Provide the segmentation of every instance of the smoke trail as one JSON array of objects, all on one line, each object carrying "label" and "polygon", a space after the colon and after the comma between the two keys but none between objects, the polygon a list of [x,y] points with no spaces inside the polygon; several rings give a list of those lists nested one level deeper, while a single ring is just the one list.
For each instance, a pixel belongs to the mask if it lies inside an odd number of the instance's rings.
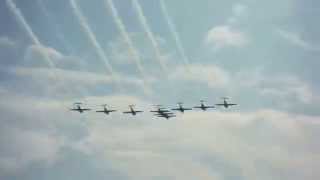
[{"label": "smoke trail", "polygon": [[[24,29],[32,41],[32,43],[38,46],[44,47],[41,43],[37,36],[34,33],[32,29],[25,19],[21,12],[16,6],[16,4],[12,1],[14,0],[6,0],[8,6],[10,10],[15,16],[17,20]],[[50,58],[45,52],[44,54],[44,58],[47,62],[50,67],[50,68],[55,69],[55,65],[54,64]]]},{"label": "smoke trail", "polygon": [[[12,1],[14,0],[6,0],[8,6],[10,10],[15,16],[15,17],[20,24],[26,32],[29,37],[34,45],[41,47],[46,47],[41,43],[39,39],[35,34],[29,24],[28,24],[20,10],[16,7],[16,4]],[[51,71],[48,72],[57,84],[57,85],[61,85],[62,89],[69,94],[71,94],[71,90],[66,88],[64,81],[58,81],[61,79],[59,79],[56,71],[56,67],[49,55],[45,52],[46,53],[42,53],[43,56],[48,65],[51,70]],[[66,104],[62,103],[63,106],[66,106],[64,105]]]},{"label": "smoke trail", "polygon": [[78,5],[75,0],[70,0],[70,2],[72,9],[74,13],[78,19],[81,26],[83,30],[87,36],[91,43],[94,47],[100,60],[103,61],[104,64],[106,68],[109,72],[111,76],[111,77],[116,84],[119,85],[118,78],[113,70],[113,69],[107,56],[102,48],[93,32],[89,26],[86,19],[82,13]]},{"label": "smoke trail", "polygon": [[158,43],[154,35],[149,26],[146,18],[144,14],[141,6],[138,0],[132,0],[133,4],[135,10],[138,15],[138,17],[139,21],[142,26],[144,30],[147,35],[148,38],[151,42],[153,48],[155,52],[155,54],[163,71],[167,73],[168,72],[166,64],[162,57],[160,50],[159,44]]},{"label": "smoke trail", "polygon": [[118,11],[115,6],[113,2],[113,0],[105,0],[106,5],[108,6],[111,11],[111,13],[116,24],[123,38],[129,49],[129,51],[133,58],[137,67],[137,68],[143,79],[145,84],[145,89],[148,89],[146,85],[147,82],[145,72],[143,67],[141,64],[141,58],[137,50],[134,46],[132,41],[127,31],[125,26],[120,17]]},{"label": "smoke trail", "polygon": [[170,17],[164,0],[160,0],[160,5],[162,12],[163,13],[169,27],[171,33],[174,39],[178,50],[180,54],[183,59],[185,65],[188,67],[189,63],[189,59],[186,54],[181,42],[179,35],[179,34],[176,29],[175,25]]},{"label": "smoke trail", "polygon": [[52,14],[49,12],[44,3],[43,0],[37,0],[38,5],[43,13],[45,17],[49,21],[53,28],[56,33],[56,36],[59,40],[64,46],[69,53],[71,53],[71,54],[75,52],[71,45],[64,39],[66,39],[65,35],[61,32],[61,25],[56,22],[55,23],[52,17]]}]

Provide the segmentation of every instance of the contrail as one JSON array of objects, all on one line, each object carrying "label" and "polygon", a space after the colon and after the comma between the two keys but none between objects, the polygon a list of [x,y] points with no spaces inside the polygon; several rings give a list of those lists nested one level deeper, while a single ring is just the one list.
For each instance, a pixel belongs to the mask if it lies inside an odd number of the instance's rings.
[{"label": "contrail", "polygon": [[189,59],[186,54],[180,39],[179,33],[177,32],[176,27],[171,18],[169,14],[164,0],[160,0],[160,6],[163,14],[166,20],[170,31],[174,39],[178,50],[180,54],[183,59],[184,63],[188,68],[189,65]]},{"label": "contrail", "polygon": [[61,25],[56,22],[55,23],[52,17],[52,14],[50,13],[46,7],[46,6],[43,1],[44,0],[37,0],[38,5],[43,13],[46,19],[48,19],[48,20],[56,33],[56,36],[59,40],[64,46],[68,52],[72,54],[73,53],[75,52],[73,48],[71,46],[65,39],[66,39],[65,35],[61,32]]},{"label": "contrail", "polygon": [[[64,33],[62,32],[61,28],[62,26],[54,20],[53,16],[49,11],[47,8],[45,3],[44,0],[37,0],[38,5],[40,9],[45,17],[49,22],[49,23],[54,30],[57,38],[58,38],[60,42],[64,45],[65,49],[69,54],[74,55],[75,55],[75,51],[72,47],[69,42],[66,41],[66,37]],[[89,95],[89,92],[83,88],[75,88],[75,90],[79,92],[83,97],[84,101],[86,101],[86,95]],[[75,83],[75,81],[72,82]]]},{"label": "contrail", "polygon": [[147,84],[146,74],[144,69],[141,63],[141,58],[137,50],[134,46],[129,34],[127,31],[125,26],[113,2],[113,0],[105,0],[106,5],[108,9],[110,9],[112,15],[115,23],[119,30],[122,37],[127,45],[129,49],[130,54],[132,55],[133,59],[134,60],[138,70],[142,77],[144,81],[145,87],[147,89],[146,83]]},{"label": "contrail", "polygon": [[[33,44],[39,46],[44,47],[38,38],[34,33],[32,29],[25,19],[21,12],[17,7],[13,0],[6,0],[8,6],[10,10],[15,16],[17,20],[24,29],[32,41]],[[56,68],[54,64],[50,58],[45,52],[44,54],[44,58],[47,62],[50,67],[50,68],[54,69]]]},{"label": "contrail", "polygon": [[78,19],[81,26],[83,30],[87,36],[90,42],[94,47],[99,58],[104,64],[106,68],[109,72],[111,76],[111,77],[116,84],[119,85],[118,78],[115,73],[110,63],[109,59],[105,53],[103,49],[97,40],[97,39],[93,32],[89,26],[86,19],[82,13],[79,6],[78,5],[75,0],[70,0],[70,2],[72,9],[74,13]]},{"label": "contrail", "polygon": [[162,56],[160,51],[160,47],[151,29],[143,12],[143,10],[138,0],[132,0],[134,9],[138,15],[138,18],[140,23],[144,30],[147,35],[148,38],[151,42],[153,48],[155,52],[156,57],[163,71],[167,73],[168,72],[167,67],[165,61]]},{"label": "contrail", "polygon": [[[23,28],[24,29],[34,45],[41,47],[47,47],[42,44],[37,36],[36,36],[31,27],[27,22],[24,17],[20,10],[17,7],[13,0],[6,0],[8,6],[10,10],[15,16],[18,22]],[[56,72],[56,67],[49,55],[47,53],[43,53],[44,60],[46,61],[51,71],[47,72],[50,73],[56,82],[57,83],[61,83],[63,90],[69,93],[71,93],[71,92],[68,88],[67,90],[64,81],[59,81],[58,77],[59,77]]]}]

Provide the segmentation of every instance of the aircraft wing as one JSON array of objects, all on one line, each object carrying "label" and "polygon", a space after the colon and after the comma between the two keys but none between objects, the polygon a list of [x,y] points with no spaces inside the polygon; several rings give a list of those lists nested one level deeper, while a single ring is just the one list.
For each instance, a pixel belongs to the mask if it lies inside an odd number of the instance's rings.
[{"label": "aircraft wing", "polygon": [[177,116],[156,116],[159,117],[165,118],[169,119]]},{"label": "aircraft wing", "polygon": [[215,104],[218,106],[224,106],[226,104]]},{"label": "aircraft wing", "polygon": [[129,111],[125,112],[122,113],[126,114],[133,114],[133,112]]},{"label": "aircraft wing", "polygon": [[238,104],[236,104],[228,104],[228,106],[234,106]]},{"label": "aircraft wing", "polygon": [[197,108],[202,109],[202,107],[200,106],[196,106],[193,108]]},{"label": "aircraft wing", "polygon": [[143,111],[134,111],[137,113],[141,113],[145,111]]},{"label": "aircraft wing", "polygon": [[187,110],[192,110],[192,108],[184,108],[185,112]]},{"label": "aircraft wing", "polygon": [[165,113],[170,111],[167,110],[159,110],[161,111],[158,110],[156,111],[151,111],[149,112],[159,113],[164,112]]},{"label": "aircraft wing", "polygon": [[109,112],[116,112],[118,110],[109,110]]},{"label": "aircraft wing", "polygon": [[92,109],[80,109],[83,111],[90,111]]},{"label": "aircraft wing", "polygon": [[159,114],[155,114],[155,116],[166,116],[169,115],[167,116],[174,115],[174,113],[157,113]]}]

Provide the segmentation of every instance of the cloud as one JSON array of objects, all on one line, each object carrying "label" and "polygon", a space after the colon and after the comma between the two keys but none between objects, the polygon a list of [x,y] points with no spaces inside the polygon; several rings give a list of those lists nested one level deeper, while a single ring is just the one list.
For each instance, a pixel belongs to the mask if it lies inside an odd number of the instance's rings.
[{"label": "cloud", "polygon": [[223,25],[221,26],[216,26],[209,30],[206,36],[205,43],[210,46],[215,50],[228,47],[243,47],[249,44],[249,39],[246,34],[242,32],[232,28],[232,27],[227,25]]},{"label": "cloud", "polygon": [[248,17],[249,11],[249,9],[247,5],[239,3],[237,3],[232,6],[232,15],[228,18],[227,19],[225,23],[221,25],[212,27],[207,33],[205,38],[205,42],[209,47],[210,45],[213,50],[218,50],[224,48],[231,47],[235,47],[237,48],[247,46],[250,42],[250,40],[247,34],[235,28],[236,26],[243,18]]},{"label": "cloud", "polygon": [[7,37],[3,36],[1,36],[0,39],[0,47],[12,47],[16,45],[16,43],[12,40]]},{"label": "cloud", "polygon": [[88,70],[88,68],[89,64],[82,58],[74,56],[70,56],[66,55],[51,47],[44,46],[40,45],[30,45],[26,50],[26,51],[23,58],[24,64],[25,66],[32,67],[48,67],[48,66],[44,60],[45,57],[49,57],[53,62],[56,66],[56,68],[62,69],[77,70],[83,70],[81,71]]},{"label": "cloud", "polygon": [[210,65],[191,64],[190,63],[189,68],[190,73],[186,73],[184,65],[177,68],[176,69],[170,76],[173,79],[177,81],[184,81],[199,82],[205,84],[207,84],[209,88],[219,88],[227,86],[230,80],[229,74],[218,66]]},{"label": "cloud", "polygon": [[[131,125],[114,127],[106,126],[100,123],[89,127],[89,135],[77,144],[87,148],[83,152],[98,155],[109,161],[113,161],[113,167],[124,174],[128,175],[133,179],[149,179],[153,177],[165,177],[169,179],[193,179],[199,177],[208,178],[225,179],[231,174],[237,177],[246,179],[267,178],[280,179],[277,171],[268,171],[274,168],[287,172],[298,172],[293,175],[286,172],[281,179],[298,179],[311,175],[308,169],[314,167],[314,163],[318,162],[319,157],[309,152],[305,144],[305,139],[301,123],[311,119],[316,120],[317,118],[298,116],[272,110],[261,110],[256,112],[242,113],[214,112],[202,113],[192,112],[173,121],[156,121],[140,124],[139,128]],[[315,137],[310,141],[316,141]],[[147,167],[148,171],[144,171]],[[240,169],[240,173],[236,169]]]},{"label": "cloud", "polygon": [[[148,110],[152,103],[137,97],[125,95],[95,96],[85,98],[90,102],[89,107],[96,108],[98,104],[109,103],[121,112],[109,116],[92,113],[82,115],[66,112],[65,107],[61,107],[58,101],[19,97],[8,94],[1,97],[0,110],[2,115],[0,132],[4,133],[0,139],[0,144],[6,144],[8,138],[15,137],[10,146],[1,146],[0,160],[0,165],[9,169],[11,173],[19,174],[21,169],[11,168],[18,163],[22,169],[28,168],[34,163],[38,163],[43,166],[53,167],[55,163],[70,161],[60,153],[62,149],[67,149],[74,154],[84,154],[79,157],[91,162],[94,167],[108,168],[104,165],[110,163],[115,171],[134,179],[164,178],[169,179],[194,179],[199,177],[213,179],[225,179],[231,176],[247,179],[300,179],[310,176],[316,177],[320,175],[309,172],[319,161],[319,157],[308,148],[310,144],[317,144],[318,138],[307,138],[306,134],[310,129],[309,124],[313,124],[313,128],[318,128],[316,123],[319,118],[300,114],[293,114],[267,109],[245,112],[230,112],[216,111],[204,113],[198,112],[189,112],[185,115],[170,121],[154,118],[147,112],[140,116],[134,117],[121,115],[122,110],[126,110],[128,104],[138,104],[137,109]],[[8,158],[19,157],[19,161],[8,161]],[[63,103],[72,105],[71,100]],[[314,146],[312,151],[320,147]],[[84,172],[88,170],[79,168]],[[17,114],[19,118],[14,118]],[[13,121],[8,117],[13,117]],[[288,172],[297,172],[293,174]]]},{"label": "cloud", "polygon": [[280,37],[281,37],[289,42],[293,45],[301,48],[306,50],[313,51],[320,51],[320,47],[312,44],[304,40],[299,34],[292,32],[286,31],[281,29],[277,29],[276,31]]},{"label": "cloud", "polygon": [[273,81],[265,81],[261,82],[260,87],[262,89],[261,93],[266,96],[272,96],[276,97],[280,99],[286,99],[291,98],[295,99],[295,98],[300,102],[306,104],[312,104],[315,99],[315,97],[312,89],[309,85],[305,83],[300,80],[293,77],[282,77],[284,78],[277,79],[273,79]]},{"label": "cloud", "polygon": [[[17,60],[21,65],[19,66],[6,67],[0,68],[0,73],[5,80],[0,83],[3,87],[3,91],[13,91],[13,92],[39,96],[46,95],[50,96],[54,93],[58,97],[73,97],[82,96],[89,93],[92,94],[101,93],[103,88],[109,93],[113,92],[114,88],[113,81],[110,74],[105,74],[105,71],[101,70],[97,70],[101,64],[89,63],[83,59],[75,56],[67,56],[53,48],[40,45],[31,45],[25,50],[25,55]],[[142,89],[143,83],[142,79],[140,79],[132,75],[128,74],[128,72],[118,73],[118,81],[125,87],[137,87],[129,91],[137,93]],[[55,69],[49,68],[46,62],[42,59],[48,57],[57,65]],[[151,76],[148,78],[149,82],[155,81]],[[104,88],[107,86],[111,86],[113,88]],[[24,91],[19,90],[23,87]]]},{"label": "cloud", "polygon": [[19,64],[21,64],[20,57],[20,52],[23,51],[23,50],[19,44],[19,43],[12,39],[8,37],[4,36],[0,36],[0,53],[1,65],[2,67],[9,66],[15,66]]},{"label": "cloud", "polygon": [[[41,96],[41,95],[45,94],[50,97],[54,94],[56,95],[55,98],[60,97],[77,97],[85,95],[94,94],[98,93],[97,89],[108,86],[112,86],[113,82],[111,77],[102,73],[83,71],[76,70],[58,69],[53,70],[49,68],[37,67],[15,67],[11,68],[0,68],[0,72],[8,78],[14,80],[14,84],[9,84],[9,86],[5,86],[6,90],[12,91],[21,94],[21,93],[25,94]],[[142,86],[143,83],[142,80],[124,75],[120,75],[118,80],[122,83],[123,86],[130,87],[135,87],[139,90]],[[19,92],[22,87],[24,90],[23,92]],[[113,91],[110,87],[108,91]],[[3,82],[4,86],[6,82]],[[131,90],[133,92],[137,92],[132,90]]]},{"label": "cloud", "polygon": [[159,64],[162,70],[165,75],[168,73],[168,68],[165,60],[162,55],[161,50],[160,44],[159,44],[157,39],[149,24],[146,16],[145,15],[139,0],[133,0],[132,3],[134,9],[137,15],[139,22],[143,29],[152,46],[153,50],[154,54],[155,52],[155,57]]},{"label": "cloud", "polygon": [[311,85],[305,82],[300,78],[294,75],[290,74],[268,74],[259,70],[253,73],[243,72],[239,72],[235,77],[236,81],[236,86],[243,88],[255,89],[256,92],[264,97],[273,98],[277,99],[279,102],[283,102],[284,104],[292,106],[294,102],[294,104],[312,104],[320,101],[318,96]]},{"label": "cloud", "polygon": [[[117,38],[116,40],[109,43],[108,46],[108,51],[110,52],[110,56],[115,63],[121,65],[132,65],[134,64],[134,60],[131,58],[131,54],[127,45],[127,44],[123,38]],[[130,35],[130,39],[131,39],[135,38],[136,41],[136,36],[136,35],[131,33]],[[142,57],[142,54],[140,53],[140,49],[135,52],[138,53],[139,53],[138,57]]]},{"label": "cloud", "polygon": [[[227,94],[236,96],[244,92],[251,92],[251,96],[256,96],[265,100],[269,99],[277,100],[282,105],[280,106],[292,107],[303,104],[306,105],[310,105],[320,102],[320,97],[316,92],[312,85],[305,82],[299,77],[293,74],[288,74],[284,73],[278,74],[272,74],[265,72],[261,69],[259,69],[252,71],[240,71],[235,73],[228,71],[220,66],[209,64],[211,65],[190,64],[190,73],[185,73],[183,66],[178,67],[170,74],[170,78],[174,80],[174,81],[199,84],[205,84],[210,90],[222,90]],[[215,92],[220,94],[220,91]]]},{"label": "cloud", "polygon": [[[60,115],[62,111],[57,111],[57,109],[52,108],[52,103],[46,103],[41,100],[17,95],[13,92],[6,92],[0,96],[1,101],[0,106],[2,117],[0,121],[2,125],[0,129],[0,144],[2,144],[0,150],[0,171],[1,177],[5,175],[17,175],[18,172],[22,172],[24,169],[29,167],[33,164],[39,163],[46,167],[52,165],[60,158],[59,153],[65,142],[65,140],[62,135],[58,135],[56,129],[56,122],[63,122]],[[57,103],[56,107],[61,104]]]},{"label": "cloud", "polygon": [[33,163],[39,162],[43,162],[47,165],[54,163],[58,157],[59,151],[63,144],[63,140],[62,139],[46,133],[20,129],[17,129],[13,127],[7,128],[1,130],[1,136],[0,140],[1,144],[6,144],[1,148],[0,157],[0,168],[3,173],[14,173],[28,166]]},{"label": "cloud", "polygon": [[230,24],[234,24],[241,20],[242,18],[247,17],[249,13],[248,10],[249,12],[248,6],[247,6],[244,4],[237,3],[232,6],[232,16],[227,19],[227,22]]}]

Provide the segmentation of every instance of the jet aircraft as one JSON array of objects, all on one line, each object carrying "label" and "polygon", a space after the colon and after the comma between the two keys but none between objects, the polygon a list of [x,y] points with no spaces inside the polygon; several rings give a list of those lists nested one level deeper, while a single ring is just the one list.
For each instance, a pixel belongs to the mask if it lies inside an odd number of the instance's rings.
[{"label": "jet aircraft", "polygon": [[157,108],[157,110],[153,110],[149,112],[157,113],[161,114],[162,113],[166,113],[171,112],[165,108],[162,108],[161,105],[155,105]]},{"label": "jet aircraft", "polygon": [[200,100],[201,104],[200,106],[195,106],[194,108],[203,110],[204,111],[208,110],[206,109],[216,108],[213,106],[207,106],[203,103],[206,101],[202,100],[201,101]]},{"label": "jet aircraft", "polygon": [[176,117],[174,113],[171,112],[165,108],[162,108],[161,105],[157,105],[155,106],[159,109],[155,110],[149,112],[153,112],[157,114],[153,114],[157,117],[159,117],[169,119],[173,117]]},{"label": "jet aircraft", "polygon": [[229,98],[226,97],[221,98],[223,99],[223,103],[219,104],[215,104],[218,106],[222,106],[226,108],[230,108],[228,107],[233,106],[238,105],[236,104],[228,103],[227,100]]},{"label": "jet aircraft", "polygon": [[178,108],[174,108],[170,110],[176,111],[180,111],[182,113],[186,112],[184,111],[189,111],[193,109],[191,108],[185,108],[183,107],[183,103],[179,102],[178,104]]},{"label": "jet aircraft", "polygon": [[172,113],[160,113],[162,114],[158,114],[154,115],[157,117],[166,118],[168,121],[171,117],[172,118],[177,116]]},{"label": "jet aircraft", "polygon": [[106,113],[104,114],[108,115],[112,112],[116,112],[118,110],[110,110],[108,109],[106,104],[102,105],[102,106],[104,109],[100,111],[95,111],[98,113]]},{"label": "jet aircraft", "polygon": [[75,107],[69,110],[74,111],[76,111],[80,113],[82,113],[86,111],[91,111],[91,109],[85,108],[83,108],[81,107],[83,103],[74,103],[73,107],[74,106]]},{"label": "jet aircraft", "polygon": [[130,111],[122,112],[125,114],[130,114],[134,116],[138,115],[137,114],[137,113],[141,113],[144,111],[138,111],[134,110],[134,105],[129,105]]}]

